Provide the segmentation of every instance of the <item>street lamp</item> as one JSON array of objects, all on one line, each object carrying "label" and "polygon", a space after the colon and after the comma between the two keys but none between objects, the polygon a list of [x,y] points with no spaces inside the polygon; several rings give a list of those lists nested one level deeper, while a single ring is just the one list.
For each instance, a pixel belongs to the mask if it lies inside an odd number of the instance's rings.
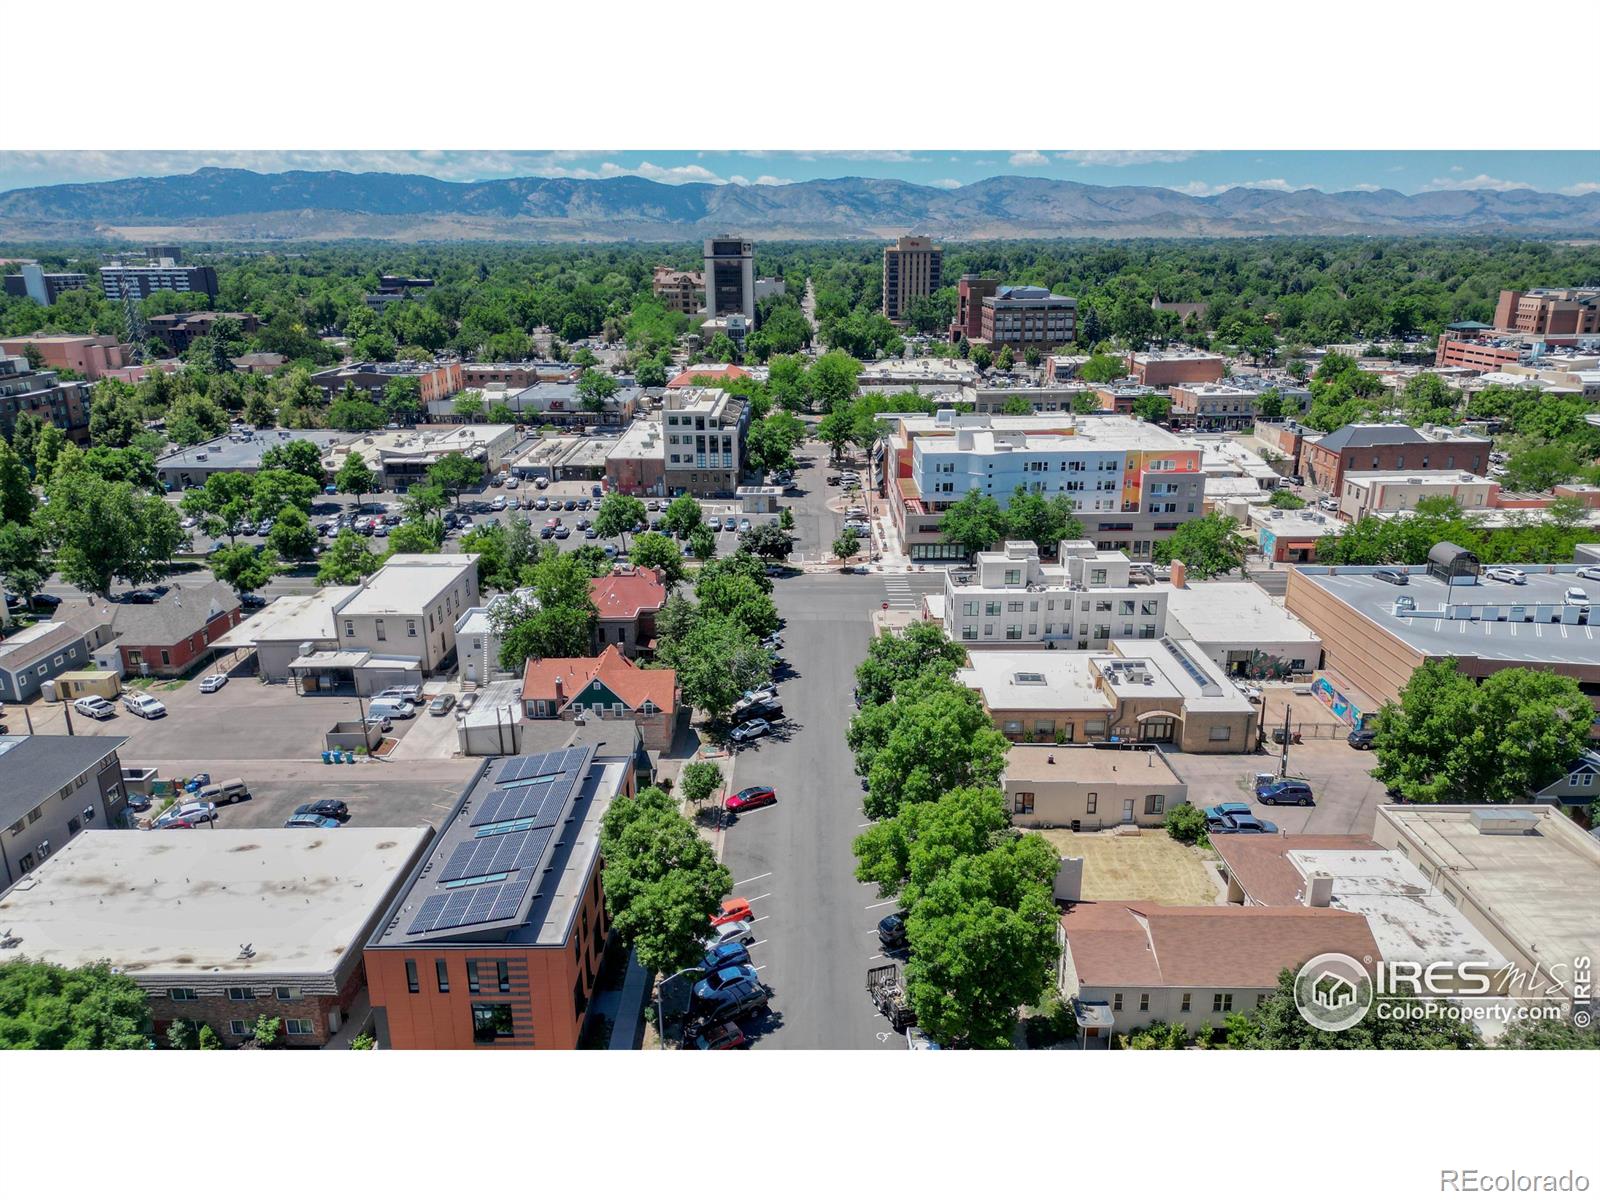
[{"label": "street lamp", "polygon": [[663,980],[657,985],[658,1029],[663,1047],[666,1040],[663,1004],[664,989],[672,980],[687,973],[700,971],[701,967],[697,965],[684,968]]}]

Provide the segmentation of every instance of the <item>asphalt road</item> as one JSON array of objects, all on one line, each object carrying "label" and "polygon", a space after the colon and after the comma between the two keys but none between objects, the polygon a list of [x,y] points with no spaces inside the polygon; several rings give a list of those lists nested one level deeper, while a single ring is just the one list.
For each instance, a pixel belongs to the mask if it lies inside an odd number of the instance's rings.
[{"label": "asphalt road", "polygon": [[[860,789],[845,742],[856,664],[864,657],[870,634],[869,613],[888,598],[884,576],[804,575],[777,581],[774,597],[786,624],[782,632],[790,673],[780,676],[780,693],[788,721],[778,734],[738,753],[733,770],[733,789],[764,782],[778,789],[779,804],[741,817],[725,831],[723,858],[735,880],[734,894],[751,899],[759,935],[751,960],[776,993],[770,1020],[750,1025],[758,1048],[805,1049],[904,1048],[906,1043],[870,1005],[865,990],[865,971],[879,951],[875,923],[894,908],[854,878],[853,840],[864,826]],[[917,588],[931,589],[943,576],[914,577]]]}]

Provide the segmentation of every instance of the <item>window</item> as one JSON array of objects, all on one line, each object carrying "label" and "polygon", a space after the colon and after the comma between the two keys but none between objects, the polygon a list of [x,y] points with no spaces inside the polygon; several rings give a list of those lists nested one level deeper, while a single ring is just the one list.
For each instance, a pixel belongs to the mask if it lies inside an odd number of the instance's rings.
[{"label": "window", "polygon": [[160,651],[161,663],[165,666],[170,665],[170,653],[164,649]]},{"label": "window", "polygon": [[1097,810],[1097,793],[1093,792],[1089,792],[1086,799],[1087,813],[1091,815],[1096,814]]},{"label": "window", "polygon": [[1003,733],[1008,737],[1020,737],[1022,730],[1022,724],[1020,720],[1009,720],[1004,722],[1003,729]]},{"label": "window", "polygon": [[1121,1011],[1123,1007],[1123,992],[1114,993],[1112,1005],[1113,1011]]},{"label": "window", "polygon": [[1005,570],[1004,582],[1008,586],[1014,586],[1021,584],[1021,574],[1020,569]]},{"label": "window", "polygon": [[1233,993],[1214,993],[1213,998],[1213,1012],[1228,1012],[1232,1011],[1233,1003]]},{"label": "window", "polygon": [[297,1018],[287,1018],[285,1022],[285,1033],[289,1036],[312,1036],[315,1032],[315,1027],[311,1021]]},{"label": "window", "polygon": [[1164,813],[1164,796],[1159,794],[1154,794],[1145,796],[1145,815],[1159,815]]},{"label": "window", "polygon": [[346,619],[344,623],[344,630],[346,638],[352,638],[356,635],[353,620]]},{"label": "window", "polygon": [[42,805],[34,808],[27,813],[27,819],[30,824],[35,823],[42,818]]},{"label": "window", "polygon": [[447,964],[444,959],[436,959],[436,979],[438,992],[442,994],[448,993],[450,989]]},{"label": "window", "polygon": [[514,1037],[514,1022],[510,1005],[502,1003],[473,1003],[472,1010],[474,1043],[483,1044]]},{"label": "window", "polygon": [[408,992],[414,994],[419,993],[420,987],[417,968],[415,960],[407,959],[405,965]]},{"label": "window", "polygon": [[581,1017],[587,1006],[587,998],[583,979],[579,978],[575,983],[573,995],[574,1003],[574,1017]]},{"label": "window", "polygon": [[1014,814],[1032,814],[1034,810],[1034,792],[1017,792],[1014,797]]},{"label": "window", "polygon": [[1229,741],[1233,735],[1230,726],[1222,725],[1224,726],[1211,726],[1209,733],[1209,741],[1214,742],[1222,742]]},{"label": "window", "polygon": [[1569,785],[1576,787],[1582,787],[1587,788],[1593,784],[1595,777],[1594,772],[1587,770],[1573,773],[1569,778]]},{"label": "window", "polygon": [[1139,1012],[1148,1012],[1150,1005],[1150,993],[1140,993]]},{"label": "window", "polygon": [[500,960],[496,962],[498,990],[503,993],[508,993],[511,989],[509,967],[507,960]]},{"label": "window", "polygon": [[9,827],[8,832],[14,835],[19,834],[25,829],[25,819],[19,819]]},{"label": "window", "polygon": [[413,638],[417,637],[417,625],[415,619],[407,619],[407,636]]},{"label": "window", "polygon": [[246,1037],[250,1036],[251,1028],[248,1022],[243,1020],[231,1020],[229,1023],[229,1029],[230,1035],[240,1037]]},{"label": "window", "polygon": [[386,636],[384,622],[381,618],[375,620],[376,634],[376,640],[381,641],[386,641]]},{"label": "window", "polygon": [[68,827],[69,837],[75,834],[81,830],[81,823],[76,817],[69,818]]},{"label": "window", "polygon": [[179,1002],[191,1002],[197,1000],[197,994],[193,988],[183,987],[168,988],[168,999]]},{"label": "window", "polygon": [[300,999],[302,995],[301,989],[296,987],[279,986],[274,988],[274,995],[277,1000],[282,1001],[290,1001]]},{"label": "window", "polygon": [[1192,999],[1192,993],[1186,992],[1181,995],[1180,1012],[1187,1012],[1191,1011]]},{"label": "window", "polygon": [[92,806],[85,808],[82,812],[82,816],[85,823],[92,823],[95,818],[95,811]]}]

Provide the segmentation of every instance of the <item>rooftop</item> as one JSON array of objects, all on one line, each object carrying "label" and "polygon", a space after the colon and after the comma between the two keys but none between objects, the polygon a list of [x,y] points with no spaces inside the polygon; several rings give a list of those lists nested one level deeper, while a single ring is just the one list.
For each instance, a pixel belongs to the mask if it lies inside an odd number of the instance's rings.
[{"label": "rooftop", "polygon": [[954,440],[947,445],[938,444],[947,439],[970,440],[969,454],[1044,451],[1124,452],[1131,449],[1160,450],[1193,450],[1193,444],[1160,426],[1129,417],[1112,415],[1078,416],[1071,414],[1004,417],[993,414],[951,414],[954,420],[938,421],[944,411],[932,418],[902,422],[924,450],[939,453],[956,451]]},{"label": "rooftop", "polygon": [[641,668],[624,657],[614,644],[608,644],[597,657],[529,659],[525,664],[521,696],[523,700],[555,699],[564,705],[592,683],[597,682],[611,692],[631,709],[639,709],[648,702],[661,711],[674,711],[677,699],[677,676],[674,670]]},{"label": "rooftop", "polygon": [[1118,782],[1128,785],[1179,786],[1180,780],[1159,752],[1104,749],[1084,746],[1059,746],[1018,744],[1008,748],[1005,776],[1009,781],[1088,782],[1110,779],[1114,773]]},{"label": "rooftop", "polygon": [[1331,908],[1169,907],[1153,904],[1105,901],[1079,903],[1060,918],[1080,985],[1098,987],[1121,985],[1167,987],[1275,989],[1282,969],[1295,969],[1316,955],[1339,951],[1366,962],[1378,958],[1378,949],[1364,916]]},{"label": "rooftop", "polygon": [[244,430],[228,434],[163,456],[157,460],[157,469],[201,467],[211,470],[258,469],[265,450],[292,441],[310,441],[325,455],[334,447],[351,441],[358,435],[337,431],[309,430]]},{"label": "rooftop", "polygon": [[[1522,565],[1528,580],[1523,586],[1489,581],[1448,587],[1420,566],[1389,568],[1408,572],[1408,585],[1399,588],[1374,577],[1377,567],[1343,566],[1335,568],[1315,564],[1294,567],[1301,581],[1330,594],[1419,653],[1435,657],[1453,656],[1521,663],[1600,665],[1600,639],[1595,636],[1596,626],[1576,623],[1581,610],[1564,602],[1567,588],[1594,586],[1575,576],[1577,565]],[[1396,611],[1396,602],[1409,599],[1415,607]],[[1513,608],[1523,609],[1513,621]]]},{"label": "rooftop", "polygon": [[259,642],[297,642],[335,639],[338,633],[333,610],[360,589],[357,585],[324,587],[310,594],[281,596],[216,640],[212,645],[225,650],[252,646]]},{"label": "rooftop", "polygon": [[1252,510],[1250,514],[1251,524],[1280,538],[1308,538],[1312,539],[1343,533],[1346,522],[1316,509],[1271,509],[1259,507]]},{"label": "rooftop", "polygon": [[1115,706],[1100,688],[1091,668],[1091,653],[1086,651],[994,651],[970,650],[969,665],[957,671],[956,678],[962,685],[980,692],[987,707],[992,711],[1025,709],[1056,710],[1102,709],[1108,712]]},{"label": "rooftop", "polygon": [[697,378],[703,377],[717,379],[735,379],[752,377],[752,372],[738,365],[723,363],[697,364],[688,367],[668,381],[667,388],[685,388],[691,386]]},{"label": "rooftop", "polygon": [[203,976],[273,979],[331,975],[360,950],[365,933],[388,901],[393,887],[430,839],[428,826],[402,828],[347,827],[337,831],[214,828],[208,833],[88,830],[75,837],[0,898],[0,929],[9,930],[16,943],[0,950],[0,961],[25,956],[77,967],[103,959],[146,983]]},{"label": "rooftop", "polygon": [[1157,639],[1115,639],[1110,651],[1089,652],[1097,668],[1118,697],[1180,697],[1186,709],[1195,712],[1253,714],[1254,706],[1194,642],[1168,636]]},{"label": "rooftop", "polygon": [[1395,445],[1424,444],[1444,438],[1483,441],[1487,440],[1446,428],[1420,430],[1404,424],[1351,424],[1334,431],[1309,440],[1323,449],[1334,452],[1367,447]]},{"label": "rooftop", "polygon": [[168,584],[168,590],[154,604],[137,604],[86,598],[82,601],[69,601],[57,615],[80,623],[87,620],[109,626],[111,638],[134,645],[171,646],[195,634],[217,616],[239,610],[240,602],[232,587],[216,581],[179,581]]},{"label": "rooftop", "polygon": [[0,735],[0,828],[9,826],[122,745],[128,739],[118,736]]},{"label": "rooftop", "polygon": [[1492,483],[1487,477],[1459,470],[1394,470],[1390,471],[1347,471],[1343,477],[1346,484],[1367,485],[1400,484],[1450,484],[1479,485]]},{"label": "rooftop", "polygon": [[653,612],[660,609],[665,602],[666,590],[663,573],[654,567],[615,567],[610,574],[593,579],[590,586],[590,597],[597,609],[600,620],[634,620],[643,612]]},{"label": "rooftop", "polygon": [[[1387,821],[1415,843],[1441,868],[1443,886],[1458,889],[1489,917],[1517,947],[1548,969],[1581,958],[1600,959],[1600,925],[1594,899],[1600,892],[1600,845],[1555,808],[1534,804],[1510,811],[1502,806],[1382,805],[1378,810],[1379,828]],[[1536,816],[1531,833],[1500,833],[1480,827],[1481,814],[1504,815],[1515,810]]]},{"label": "rooftop", "polygon": [[475,554],[397,554],[390,557],[377,572],[345,599],[333,606],[332,615],[337,618],[352,616],[378,616],[419,613],[475,563],[479,556]]},{"label": "rooftop", "polygon": [[1245,639],[1262,642],[1317,642],[1316,634],[1257,584],[1247,581],[1190,581],[1185,587],[1171,589],[1167,599],[1168,621],[1177,623],[1186,637],[1200,644],[1224,642],[1232,643]]},{"label": "rooftop", "polygon": [[445,820],[424,862],[411,875],[370,944],[385,947],[423,945],[436,941],[512,942],[563,946],[599,855],[599,827],[611,802],[627,783],[628,758],[599,756],[590,744],[543,754],[486,760]]}]

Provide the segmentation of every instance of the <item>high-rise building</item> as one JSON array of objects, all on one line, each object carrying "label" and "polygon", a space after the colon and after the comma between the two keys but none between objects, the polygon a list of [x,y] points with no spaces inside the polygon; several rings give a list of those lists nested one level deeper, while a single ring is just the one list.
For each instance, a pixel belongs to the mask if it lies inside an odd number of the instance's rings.
[{"label": "high-rise building", "polygon": [[9,436],[14,429],[17,418],[24,414],[31,414],[54,425],[74,441],[82,444],[88,442],[89,384],[83,381],[61,381],[54,370],[33,370],[27,357],[21,354],[0,354],[0,431]]},{"label": "high-rise building", "polygon": [[705,280],[700,272],[683,271],[666,266],[656,266],[653,273],[652,288],[654,296],[670,311],[690,315],[700,312],[704,306]]},{"label": "high-rise building", "polygon": [[1525,291],[1505,290],[1500,293],[1494,323],[1498,331],[1541,335],[1600,333],[1600,288],[1536,288]]},{"label": "high-rise building", "polygon": [[982,337],[982,307],[984,298],[994,296],[1000,285],[998,279],[992,279],[969,273],[961,276],[957,285],[957,307],[956,318],[949,331],[949,341],[957,343],[964,337],[970,342]]},{"label": "high-rise building", "polygon": [[892,321],[903,320],[908,309],[916,299],[930,295],[942,286],[942,248],[933,244],[929,237],[904,236],[883,250],[882,312]]},{"label": "high-rise building", "polygon": [[62,292],[87,288],[88,280],[86,274],[74,272],[45,272],[38,264],[30,263],[22,266],[19,274],[5,276],[4,282],[5,294],[17,297],[26,297],[43,306],[53,305]]},{"label": "high-rise building", "polygon": [[995,350],[1007,345],[1018,351],[1032,347],[1044,351],[1072,342],[1075,337],[1076,299],[1053,294],[1048,288],[1032,286],[1008,286],[999,288],[981,301],[981,337]]},{"label": "high-rise building", "polygon": [[704,279],[708,315],[713,318],[735,313],[742,314],[749,322],[755,319],[754,256],[753,243],[729,233],[704,240]]},{"label": "high-rise building", "polygon": [[114,263],[100,269],[101,279],[107,299],[121,301],[125,295],[141,301],[161,289],[184,293],[203,293],[214,298],[218,292],[217,276],[213,267],[162,265],[130,266]]}]

